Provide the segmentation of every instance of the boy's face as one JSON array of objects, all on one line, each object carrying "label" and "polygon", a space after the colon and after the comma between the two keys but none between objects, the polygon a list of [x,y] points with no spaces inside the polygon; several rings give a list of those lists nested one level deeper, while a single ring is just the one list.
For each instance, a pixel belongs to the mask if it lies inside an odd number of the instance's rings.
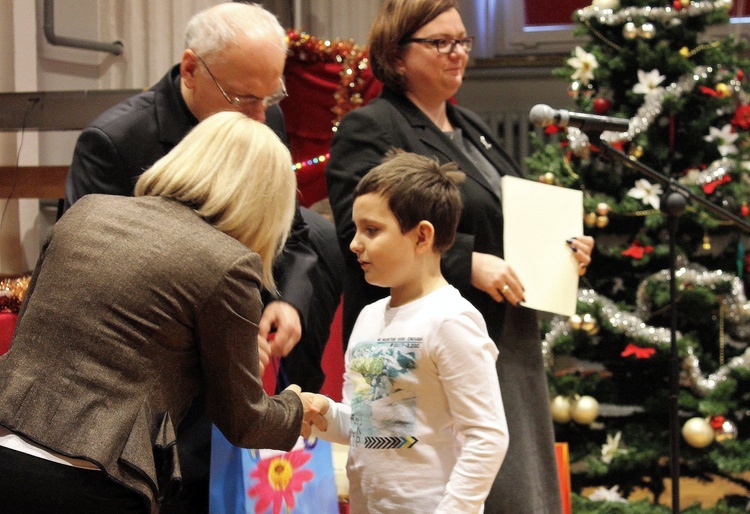
[{"label": "boy's face", "polygon": [[379,194],[372,193],[357,197],[354,202],[352,216],[357,231],[349,247],[357,256],[368,283],[381,287],[400,288],[406,286],[418,276],[417,270],[416,249],[417,239],[416,228],[403,234],[395,216],[389,208],[387,199]]}]

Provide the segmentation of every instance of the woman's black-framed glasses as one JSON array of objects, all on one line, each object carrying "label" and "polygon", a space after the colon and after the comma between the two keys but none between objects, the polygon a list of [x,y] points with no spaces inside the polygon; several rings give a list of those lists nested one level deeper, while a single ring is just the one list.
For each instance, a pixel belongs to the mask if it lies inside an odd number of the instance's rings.
[{"label": "woman's black-framed glasses", "polygon": [[403,44],[414,42],[431,44],[436,48],[439,53],[448,54],[452,53],[455,49],[457,45],[461,45],[464,50],[468,53],[472,50],[474,40],[473,36],[462,38],[409,38],[404,40]]},{"label": "woman's black-framed glasses", "polygon": [[252,95],[229,95],[219,83],[206,63],[197,53],[193,52],[206,70],[218,89],[229,104],[241,108],[260,103],[266,108],[279,103],[288,95],[283,78],[280,80],[281,84],[279,89],[271,95],[262,98]]}]

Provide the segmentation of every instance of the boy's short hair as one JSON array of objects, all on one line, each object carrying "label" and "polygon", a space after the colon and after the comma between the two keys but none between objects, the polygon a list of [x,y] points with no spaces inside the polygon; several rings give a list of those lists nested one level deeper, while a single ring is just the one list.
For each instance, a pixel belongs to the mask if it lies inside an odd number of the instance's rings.
[{"label": "boy's short hair", "polygon": [[387,198],[389,207],[398,221],[402,232],[405,233],[418,225],[420,221],[428,221],[434,226],[435,232],[433,248],[438,252],[443,253],[453,244],[462,209],[462,201],[458,186],[466,177],[453,162],[441,166],[437,160],[401,150],[391,149],[381,163],[366,174],[357,185],[353,194],[354,198],[370,193],[379,194]]}]

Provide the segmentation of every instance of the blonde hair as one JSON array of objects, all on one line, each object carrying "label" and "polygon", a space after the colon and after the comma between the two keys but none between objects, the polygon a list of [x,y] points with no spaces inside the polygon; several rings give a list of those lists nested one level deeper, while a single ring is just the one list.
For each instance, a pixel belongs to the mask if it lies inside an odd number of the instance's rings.
[{"label": "blonde hair", "polygon": [[213,114],[200,123],[171,151],[140,176],[135,188],[135,196],[159,196],[173,199],[191,207],[212,226],[238,240],[260,255],[263,263],[263,282],[268,289],[276,290],[272,274],[273,261],[286,241],[295,211],[296,183],[289,151],[270,128],[239,113],[226,111]]}]

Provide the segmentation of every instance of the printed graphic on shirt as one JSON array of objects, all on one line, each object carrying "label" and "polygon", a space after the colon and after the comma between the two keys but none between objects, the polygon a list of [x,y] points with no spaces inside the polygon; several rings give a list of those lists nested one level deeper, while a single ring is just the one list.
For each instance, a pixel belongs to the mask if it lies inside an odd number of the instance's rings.
[{"label": "printed graphic on shirt", "polygon": [[413,434],[416,421],[416,399],[415,386],[416,354],[422,342],[420,338],[383,338],[372,342],[359,343],[352,350],[350,369],[353,386],[353,394],[351,406],[350,442],[352,446],[364,446],[371,449],[410,448],[418,442]]}]

